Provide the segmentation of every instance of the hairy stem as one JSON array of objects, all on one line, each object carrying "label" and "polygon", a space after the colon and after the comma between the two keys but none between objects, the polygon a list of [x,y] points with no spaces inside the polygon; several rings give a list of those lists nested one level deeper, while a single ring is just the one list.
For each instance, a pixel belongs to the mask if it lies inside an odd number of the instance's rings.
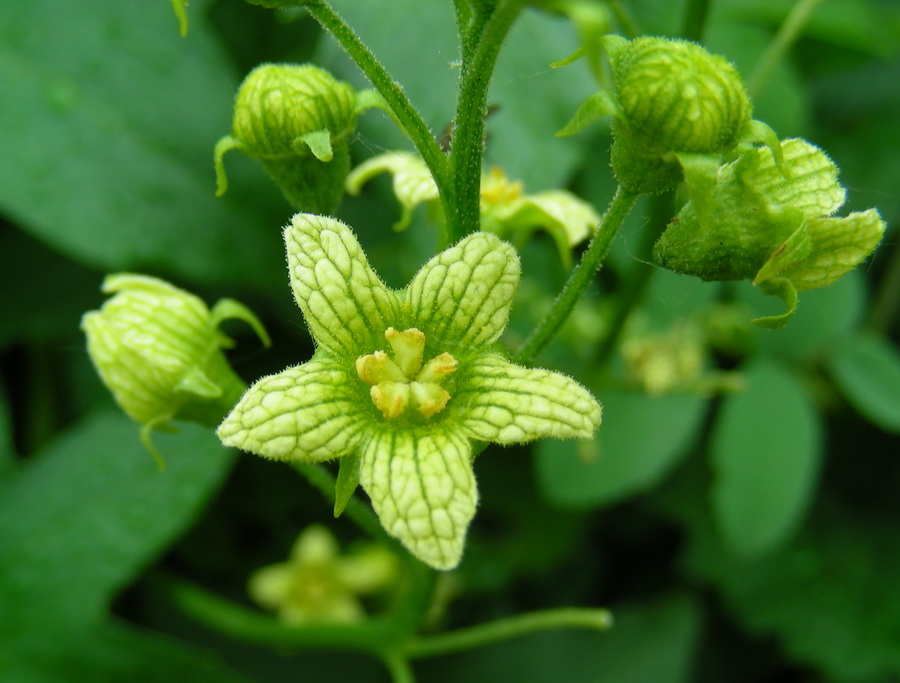
[{"label": "hairy stem", "polygon": [[568,628],[586,628],[604,631],[611,627],[613,621],[611,613],[602,609],[576,608],[563,608],[522,614],[471,627],[436,635],[421,637],[410,642],[404,650],[410,658],[425,658],[473,648],[545,630]]},{"label": "hairy stem", "polygon": [[514,357],[515,362],[525,364],[531,363],[557,333],[600,268],[619,229],[636,202],[637,196],[626,191],[619,186],[588,247],[554,302],[549,312],[524,342]]},{"label": "hairy stem", "polygon": [[460,76],[450,159],[452,178],[452,192],[445,203],[449,240],[454,241],[478,229],[480,218],[480,194],[483,148],[488,88],[501,45],[522,8],[522,0],[502,0],[482,26],[480,36],[463,35],[463,62]]},{"label": "hairy stem", "polygon": [[306,4],[307,11],[325,30],[329,32],[365,74],[388,105],[399,125],[412,142],[431,172],[442,196],[448,191],[448,166],[447,159],[433,134],[403,91],[401,86],[395,81],[360,38],[326,2],[319,1]]}]

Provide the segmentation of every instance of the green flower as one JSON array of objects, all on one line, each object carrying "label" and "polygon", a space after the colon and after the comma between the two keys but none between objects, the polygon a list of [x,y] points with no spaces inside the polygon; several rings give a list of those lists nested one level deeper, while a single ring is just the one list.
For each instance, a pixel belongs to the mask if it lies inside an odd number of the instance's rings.
[{"label": "green flower", "polygon": [[720,167],[712,188],[689,192],[690,200],[664,232],[654,247],[653,260],[670,270],[711,280],[752,279],[764,292],[782,297],[789,308],[785,314],[754,320],[764,327],[780,327],[787,323],[797,306],[797,292],[827,286],[854,268],[873,252],[883,236],[885,224],[875,209],[855,213],[841,218],[833,216],[845,201],[845,191],[838,181],[838,169],[822,150],[801,139],[789,139],[782,143],[783,165],[788,174],[787,178],[780,172],[770,150],[766,148],[748,148],[735,160]]},{"label": "green flower", "polygon": [[354,623],[364,618],[365,612],[358,596],[370,594],[389,587],[398,577],[398,558],[384,547],[372,544],[345,555],[341,554],[335,538],[327,528],[317,525],[305,528],[293,545],[288,562],[266,566],[254,572],[248,583],[248,591],[253,599],[262,606],[277,612],[279,619],[291,627],[312,623]]},{"label": "green flower", "polygon": [[[498,167],[493,167],[481,180],[481,229],[518,242],[527,237],[537,229],[542,228],[548,232],[556,243],[561,260],[567,267],[571,261],[571,248],[588,238],[597,228],[601,218],[590,204],[563,190],[553,190],[525,195],[521,181],[511,181]],[[441,221],[438,189],[427,167],[420,157],[409,153],[391,152],[368,159],[352,171],[347,180],[347,191],[352,195],[358,194],[365,183],[379,173],[388,172],[393,176],[393,190],[402,208],[401,219],[393,226],[396,231],[405,230],[411,222],[413,210],[421,204],[426,204],[435,220]]]},{"label": "green flower", "polygon": [[291,287],[318,348],[310,361],[262,379],[252,386],[217,431],[223,443],[273,459],[316,463],[342,457],[339,479],[359,479],[384,527],[422,561],[438,569],[453,569],[461,559],[466,531],[475,513],[478,498],[473,469],[473,440],[503,444],[521,443],[542,437],[590,438],[600,423],[600,406],[587,390],[561,373],[515,366],[497,348],[520,276],[520,264],[514,248],[490,233],[474,233],[427,262],[404,290],[392,291],[375,275],[351,229],[335,219],[299,213],[285,231]]},{"label": "green flower", "polygon": [[270,340],[254,315],[242,305],[230,299],[222,299],[210,310],[198,297],[154,277],[130,274],[110,275],[103,281],[102,292],[115,295],[98,310],[83,315],[81,326],[86,335],[89,355],[99,375],[122,409],[135,421],[143,425],[142,438],[148,449],[158,457],[149,440],[150,431],[177,419],[196,422],[211,427],[217,425],[246,387],[234,373],[221,350],[233,346],[233,342],[217,328],[226,319],[241,319],[251,325],[267,346]]}]

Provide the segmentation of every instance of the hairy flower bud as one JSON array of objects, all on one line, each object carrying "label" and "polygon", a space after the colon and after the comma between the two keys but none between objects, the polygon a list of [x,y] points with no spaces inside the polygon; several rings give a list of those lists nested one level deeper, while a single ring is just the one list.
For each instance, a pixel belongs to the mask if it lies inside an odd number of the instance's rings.
[{"label": "hairy flower bud", "polygon": [[231,135],[222,138],[216,146],[215,161],[218,183],[217,194],[222,195],[228,187],[222,159],[227,151],[237,148],[250,158],[259,160],[294,208],[325,214],[333,212],[343,194],[343,185],[350,168],[349,139],[355,129],[359,106],[357,94],[349,84],[337,80],[326,71],[311,65],[288,65],[264,64],[249,73],[237,92]]},{"label": "hairy flower bud", "polygon": [[99,310],[84,314],[81,325],[87,337],[89,355],[102,380],[126,414],[144,427],[143,438],[149,448],[149,431],[174,419],[192,421],[211,427],[216,425],[238,399],[245,386],[228,364],[221,350],[234,344],[217,328],[224,319],[237,318],[247,321],[268,345],[268,338],[258,321],[249,310],[232,300],[222,300],[210,311],[200,298],[156,278],[129,274],[107,276],[102,288],[105,293],[114,294]]},{"label": "hairy flower bud", "polygon": [[655,37],[642,37],[629,41],[617,36],[606,36],[603,41],[612,69],[613,86],[610,91],[602,90],[584,102],[573,119],[559,134],[566,135],[578,132],[600,116],[612,115],[613,146],[611,153],[613,171],[623,188],[635,194],[665,192],[684,179],[702,183],[722,157],[743,141],[777,142],[766,125],[751,120],[751,105],[739,73],[725,58],[711,54],[699,45],[688,41]]}]

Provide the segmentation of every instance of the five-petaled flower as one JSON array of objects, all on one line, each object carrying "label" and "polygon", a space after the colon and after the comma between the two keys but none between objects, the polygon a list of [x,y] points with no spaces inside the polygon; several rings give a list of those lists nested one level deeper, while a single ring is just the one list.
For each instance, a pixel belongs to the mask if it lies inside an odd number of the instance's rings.
[{"label": "five-petaled flower", "polygon": [[320,462],[338,458],[358,466],[358,476],[386,530],[401,541],[419,559],[437,569],[453,569],[461,558],[467,528],[475,513],[478,496],[473,471],[473,440],[513,445],[544,437],[590,438],[600,423],[601,407],[586,389],[563,374],[513,365],[496,345],[506,325],[521,271],[515,248],[491,234],[478,231],[431,259],[402,291],[390,290],[374,272],[351,229],[333,218],[298,213],[285,231],[291,287],[318,348],[310,361],[259,380],[248,390],[217,431],[223,443],[267,457],[287,461]]}]

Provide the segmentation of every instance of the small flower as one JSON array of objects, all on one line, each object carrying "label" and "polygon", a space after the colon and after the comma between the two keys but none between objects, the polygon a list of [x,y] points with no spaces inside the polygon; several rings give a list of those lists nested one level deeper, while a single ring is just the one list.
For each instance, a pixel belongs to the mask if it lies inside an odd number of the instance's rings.
[{"label": "small flower", "polygon": [[340,458],[358,465],[358,477],[385,529],[422,561],[438,569],[453,569],[462,556],[465,535],[477,504],[471,440],[513,445],[544,437],[590,438],[600,423],[600,406],[586,389],[559,373],[517,366],[507,361],[495,345],[504,329],[520,275],[519,261],[514,248],[490,233],[474,233],[427,262],[404,290],[389,290],[371,268],[354,234],[345,224],[327,217],[298,213],[285,231],[291,287],[318,348],[310,361],[262,379],[252,386],[217,431],[223,443],[278,460],[316,462]]},{"label": "small flower", "polygon": [[688,193],[691,199],[664,232],[654,247],[654,260],[667,269],[711,280],[752,279],[764,292],[782,297],[788,306],[786,314],[757,319],[753,322],[768,327],[780,327],[787,323],[797,306],[797,292],[827,286],[854,268],[873,252],[883,236],[885,225],[876,209],[854,212],[844,218],[833,217],[845,201],[845,190],[837,181],[838,169],[822,150],[801,139],[789,139],[782,142],[783,164],[788,173],[787,178],[780,172],[770,150],[766,148],[748,148],[735,160],[721,167],[710,189]]},{"label": "small flower", "polygon": [[347,83],[336,80],[329,72],[312,65],[263,64],[249,73],[239,88],[235,102],[232,132],[217,143],[214,156],[217,179],[217,196],[228,190],[223,161],[224,154],[233,149],[239,149],[249,158],[258,159],[289,202],[298,209],[329,213],[336,208],[343,193],[343,184],[350,169],[349,138],[355,132],[357,116],[364,108],[377,105],[369,90],[358,93]]},{"label": "small flower", "polygon": [[[601,218],[591,205],[566,191],[554,190],[525,195],[521,181],[513,182],[496,166],[482,177],[481,194],[481,229],[507,239],[518,241],[540,228],[545,229],[555,241],[562,261],[567,267],[571,261],[571,248],[588,238],[595,230]],[[393,190],[402,208],[401,219],[393,226],[398,232],[406,229],[411,222],[413,210],[420,204],[426,204],[439,221],[438,189],[427,167],[420,157],[409,153],[391,152],[371,158],[361,164],[351,172],[347,180],[347,191],[353,195],[358,194],[365,183],[379,173],[388,172],[393,176]]]},{"label": "small flower", "polygon": [[358,596],[371,594],[389,587],[397,579],[399,567],[396,556],[382,546],[371,544],[346,555],[340,553],[336,540],[328,529],[319,525],[311,525],[300,534],[294,544],[287,562],[263,567],[252,575],[248,583],[248,591],[253,599],[262,606],[277,612],[279,619],[289,626],[298,626],[313,623],[353,623],[364,618],[365,612]]},{"label": "small flower", "polygon": [[725,58],[710,53],[701,46],[690,41],[655,37],[641,37],[630,41],[610,34],[602,40],[612,68],[613,88],[599,91],[584,102],[569,123],[558,135],[569,135],[579,132],[600,117],[611,116],[614,142],[611,152],[612,167],[618,182],[630,193],[658,193],[673,189],[681,180],[705,185],[722,158],[740,143],[765,142],[778,152],[776,135],[765,124],[751,120],[751,105],[740,74]]},{"label": "small flower", "polygon": [[143,425],[142,437],[149,450],[158,456],[149,442],[149,432],[175,419],[192,421],[214,427],[239,397],[245,386],[228,364],[221,349],[233,347],[233,342],[217,328],[224,320],[235,318],[249,322],[267,346],[269,342],[264,329],[252,313],[236,301],[223,299],[210,311],[198,297],[156,278],[140,275],[118,274],[106,277],[102,287],[104,293],[115,294],[100,310],[87,313],[82,318],[81,326],[87,337],[89,355],[99,375],[122,409],[135,421]]}]

